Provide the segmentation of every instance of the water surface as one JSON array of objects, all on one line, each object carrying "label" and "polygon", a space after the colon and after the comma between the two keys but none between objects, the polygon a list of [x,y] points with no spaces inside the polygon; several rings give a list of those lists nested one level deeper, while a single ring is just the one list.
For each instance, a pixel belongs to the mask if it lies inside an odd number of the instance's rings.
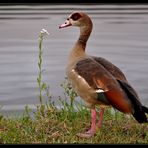
[{"label": "water surface", "polygon": [[93,31],[87,45],[87,52],[90,54],[100,56],[106,58],[119,67],[124,72],[132,86],[136,89],[141,99],[142,103],[148,106],[148,60],[148,5],[78,5],[12,5],[0,6],[0,83],[0,101],[1,111],[5,112],[17,110],[19,111],[23,109],[26,104],[33,108],[39,103],[38,98],[39,93],[37,81],[38,69],[37,63],[38,61],[38,35],[41,29],[43,28],[47,29],[50,34],[44,41],[43,45],[44,49],[43,60],[43,68],[45,69],[43,77],[45,82],[49,84],[53,98],[56,102],[58,96],[63,96],[63,90],[60,84],[64,81],[65,73],[65,65],[67,61],[67,57],[73,45],[77,39],[79,34],[78,28],[72,27],[59,30],[58,27],[69,15],[72,11],[81,10],[89,14],[92,19],[94,24]]}]

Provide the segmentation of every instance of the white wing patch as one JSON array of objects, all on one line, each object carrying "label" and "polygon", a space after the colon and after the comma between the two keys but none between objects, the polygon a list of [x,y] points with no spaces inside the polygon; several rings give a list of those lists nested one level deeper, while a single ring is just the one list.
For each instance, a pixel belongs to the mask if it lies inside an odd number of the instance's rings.
[{"label": "white wing patch", "polygon": [[106,92],[104,90],[100,89],[96,90],[97,93]]}]

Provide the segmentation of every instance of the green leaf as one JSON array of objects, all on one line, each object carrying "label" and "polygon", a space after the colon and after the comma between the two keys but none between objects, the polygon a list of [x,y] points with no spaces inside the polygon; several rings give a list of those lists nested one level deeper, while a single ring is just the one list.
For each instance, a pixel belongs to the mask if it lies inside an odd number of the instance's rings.
[{"label": "green leaf", "polygon": [[45,83],[43,83],[41,87],[42,91],[43,90],[47,88]]}]

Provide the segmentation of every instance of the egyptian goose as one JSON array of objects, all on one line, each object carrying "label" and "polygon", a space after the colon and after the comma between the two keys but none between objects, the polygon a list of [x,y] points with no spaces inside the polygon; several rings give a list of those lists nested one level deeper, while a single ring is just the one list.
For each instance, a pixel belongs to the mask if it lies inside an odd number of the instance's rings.
[{"label": "egyptian goose", "polygon": [[68,63],[66,69],[66,73],[69,80],[72,86],[77,93],[84,101],[89,108],[91,108],[91,126],[90,130],[89,130],[84,133],[80,133],[76,135],[87,138],[93,136],[96,132],[96,113],[95,106],[98,105],[100,106],[100,115],[99,120],[97,124],[97,128],[100,128],[103,119],[103,115],[105,110],[105,107],[110,106],[124,113],[132,114],[139,123],[143,123],[148,122],[147,118],[145,113],[148,113],[148,108],[142,105],[139,99],[138,95],[131,85],[130,85],[122,71],[117,67],[107,60],[101,57],[92,56],[85,53],[86,44],[89,37],[93,28],[93,24],[90,18],[86,13],[82,12],[73,12],[62,25],[59,26],[59,28],[64,28],[70,26],[76,26],[80,28],[80,35],[77,41],[71,51],[69,56]]}]

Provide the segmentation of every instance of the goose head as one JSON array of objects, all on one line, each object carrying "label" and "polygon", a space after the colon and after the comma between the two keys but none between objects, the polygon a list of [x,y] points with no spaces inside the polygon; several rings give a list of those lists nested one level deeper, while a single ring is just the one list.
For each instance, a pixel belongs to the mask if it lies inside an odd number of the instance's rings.
[{"label": "goose head", "polygon": [[60,28],[64,28],[70,26],[85,27],[93,28],[92,27],[92,22],[90,18],[86,13],[82,12],[73,12],[73,13],[69,15],[69,16],[63,24],[58,27]]},{"label": "goose head", "polygon": [[78,41],[79,42],[83,43],[85,45],[92,31],[93,25],[93,24],[90,17],[85,13],[80,11],[76,12],[71,13],[64,23],[59,26],[59,28],[64,28],[70,26],[74,26],[79,27],[80,31],[80,35]]}]

